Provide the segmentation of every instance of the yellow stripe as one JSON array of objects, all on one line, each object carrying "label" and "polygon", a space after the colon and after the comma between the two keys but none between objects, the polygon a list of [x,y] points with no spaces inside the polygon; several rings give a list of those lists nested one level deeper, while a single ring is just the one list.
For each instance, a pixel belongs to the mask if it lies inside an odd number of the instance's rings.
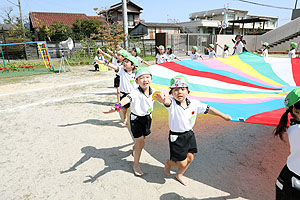
[{"label": "yellow stripe", "polygon": [[241,61],[241,59],[237,56],[239,55],[233,55],[235,56],[231,56],[224,59],[224,58],[217,57],[218,60],[231,66],[234,67],[239,70],[253,77],[255,77],[261,80],[274,85],[283,86],[283,85],[269,78],[262,75],[255,70],[252,66]]},{"label": "yellow stripe", "polygon": [[[287,94],[283,92],[282,93],[274,94],[225,94],[211,93],[205,92],[191,91],[190,95],[191,94],[193,96],[203,97],[210,98],[229,99],[243,99],[247,98],[247,99],[251,98],[255,99],[259,98],[276,97],[282,97]],[[151,84],[151,87],[157,90],[165,90],[169,91],[170,89],[169,87],[161,85],[153,84]]]}]

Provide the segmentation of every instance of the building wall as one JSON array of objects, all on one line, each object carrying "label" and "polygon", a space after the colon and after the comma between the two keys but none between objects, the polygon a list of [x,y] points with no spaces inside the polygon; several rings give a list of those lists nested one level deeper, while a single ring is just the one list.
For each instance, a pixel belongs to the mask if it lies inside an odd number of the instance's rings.
[{"label": "building wall", "polygon": [[179,28],[171,28],[155,27],[148,27],[148,35],[143,38],[148,39],[155,39],[155,33],[161,33],[174,34],[178,34],[179,32]]}]

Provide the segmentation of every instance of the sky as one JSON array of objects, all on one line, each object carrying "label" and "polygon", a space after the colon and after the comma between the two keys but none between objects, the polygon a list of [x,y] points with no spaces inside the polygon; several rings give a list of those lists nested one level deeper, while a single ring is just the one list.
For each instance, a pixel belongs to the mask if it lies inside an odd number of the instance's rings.
[{"label": "sky", "polygon": [[[140,17],[147,22],[168,22],[168,19],[184,22],[189,21],[189,13],[208,10],[227,7],[244,10],[249,10],[248,14],[266,16],[279,17],[279,26],[289,22],[291,17],[291,10],[277,9],[268,7],[264,7],[241,2],[237,0],[162,0],[131,0],[144,9]],[[33,11],[36,12],[60,12],[83,13],[94,17],[96,14],[93,8],[107,8],[112,5],[121,2],[121,0],[21,0],[23,16],[28,18],[29,12]],[[289,8],[294,8],[296,0],[247,0],[253,2],[270,5]],[[4,11],[11,7],[13,8],[13,15],[18,16],[19,12],[18,7],[11,3],[17,4],[18,0],[1,0],[0,7],[0,16],[4,15]],[[300,8],[300,3],[299,1],[297,8]],[[2,23],[3,19],[1,17],[0,22]]]}]

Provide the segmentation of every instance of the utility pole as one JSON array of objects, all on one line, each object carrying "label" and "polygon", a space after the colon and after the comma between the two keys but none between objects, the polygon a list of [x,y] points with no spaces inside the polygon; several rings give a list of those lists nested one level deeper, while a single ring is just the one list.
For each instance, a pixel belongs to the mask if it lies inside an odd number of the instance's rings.
[{"label": "utility pole", "polygon": [[295,8],[293,9],[297,9],[297,4],[298,0],[296,0],[295,4]]},{"label": "utility pole", "polygon": [[123,21],[123,31],[125,35],[124,42],[124,47],[125,47],[124,49],[128,50],[128,24],[127,9],[127,0],[122,0],[122,5]]},{"label": "utility pole", "polygon": [[18,0],[18,5],[20,14],[20,18],[22,31],[23,37],[25,37],[24,26],[22,14],[21,4],[20,0]]}]

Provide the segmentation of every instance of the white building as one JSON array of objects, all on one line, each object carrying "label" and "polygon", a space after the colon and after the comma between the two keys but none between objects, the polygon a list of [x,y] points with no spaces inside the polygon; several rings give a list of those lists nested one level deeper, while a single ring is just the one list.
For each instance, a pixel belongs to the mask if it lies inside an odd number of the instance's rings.
[{"label": "white building", "polygon": [[[276,28],[278,24],[278,17],[272,17],[252,15],[248,14],[248,11],[229,8],[222,8],[192,13],[189,15],[190,22],[184,22],[179,24],[183,26],[183,31],[186,32],[200,33],[205,34],[205,33],[212,34],[219,34],[221,22],[228,27],[221,33],[226,34],[246,34],[253,31],[259,29],[267,31],[272,30]],[[236,21],[233,24],[232,21]]]}]

